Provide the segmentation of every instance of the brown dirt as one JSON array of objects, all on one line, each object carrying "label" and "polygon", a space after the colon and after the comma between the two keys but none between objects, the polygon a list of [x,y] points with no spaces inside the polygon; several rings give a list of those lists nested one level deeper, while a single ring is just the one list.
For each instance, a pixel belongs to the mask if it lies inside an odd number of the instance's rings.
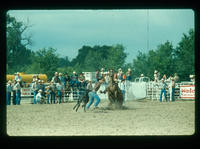
[{"label": "brown dirt", "polygon": [[165,102],[161,103],[156,101],[144,100],[139,101],[127,101],[124,105],[122,110],[112,110],[107,107],[107,102],[103,101],[99,103],[99,109],[93,110],[93,107],[86,112],[81,108],[76,112],[72,110],[72,109],[76,102],[71,102],[59,104],[53,104],[35,105],[24,103],[18,106],[7,106],[7,134],[11,136],[69,136],[102,135],[106,136],[119,135],[131,135],[135,136],[140,135],[191,135],[195,132],[194,125],[194,119],[195,115],[194,112],[195,108],[194,105],[195,105],[194,101],[187,101]]}]

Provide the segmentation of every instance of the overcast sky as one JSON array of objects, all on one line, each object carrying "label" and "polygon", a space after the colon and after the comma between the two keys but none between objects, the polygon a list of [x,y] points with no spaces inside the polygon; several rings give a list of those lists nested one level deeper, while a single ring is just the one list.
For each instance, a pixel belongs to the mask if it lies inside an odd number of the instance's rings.
[{"label": "overcast sky", "polygon": [[[190,9],[152,9],[148,10],[144,9],[134,9],[120,10],[114,9],[116,10],[11,10],[7,12],[19,21],[27,22],[27,17],[29,20],[29,24],[34,25],[27,30],[26,34],[32,34],[32,39],[34,43],[30,48],[35,51],[39,49],[51,47],[56,48],[59,55],[62,56],[68,56],[70,60],[76,57],[80,48],[84,45],[92,46],[97,45],[108,45],[121,44],[125,47],[125,51],[128,55],[126,62],[132,62],[133,58],[135,58],[139,51],[146,52],[151,49],[156,49],[158,45],[168,41],[172,42],[173,46],[176,47],[181,38],[184,33],[188,33],[189,29],[194,28],[194,12]],[[149,48],[147,48],[147,42],[149,42]]]}]

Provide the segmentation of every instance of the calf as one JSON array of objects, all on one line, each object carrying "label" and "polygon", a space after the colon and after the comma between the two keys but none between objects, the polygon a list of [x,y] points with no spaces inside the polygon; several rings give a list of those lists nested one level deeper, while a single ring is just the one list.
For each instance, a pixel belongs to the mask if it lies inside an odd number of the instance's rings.
[{"label": "calf", "polygon": [[83,107],[85,112],[86,112],[86,104],[87,104],[89,100],[89,95],[88,97],[89,90],[85,90],[79,97],[76,104],[73,108],[73,110],[77,110],[75,111],[77,112],[79,108],[81,103],[83,103],[82,105],[82,109]]}]

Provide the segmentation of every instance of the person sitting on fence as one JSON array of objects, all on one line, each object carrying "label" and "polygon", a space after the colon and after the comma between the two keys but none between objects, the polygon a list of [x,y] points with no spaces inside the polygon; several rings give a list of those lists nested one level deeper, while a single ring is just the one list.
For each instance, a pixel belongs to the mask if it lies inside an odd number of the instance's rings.
[{"label": "person sitting on fence", "polygon": [[58,72],[56,72],[55,71],[54,76],[51,81],[54,81],[52,82],[56,83],[60,82],[60,80],[58,76]]},{"label": "person sitting on fence", "polygon": [[144,74],[141,74],[139,80],[139,82],[144,82]]},{"label": "person sitting on fence", "polygon": [[64,88],[62,84],[61,83],[62,82],[57,83],[56,85],[58,98],[59,99],[58,103],[61,104],[62,98],[62,94],[64,90]]},{"label": "person sitting on fence", "polygon": [[11,101],[11,96],[12,88],[12,84],[10,83],[12,83],[10,79],[7,83],[6,88],[6,105],[10,105]]},{"label": "person sitting on fence", "polygon": [[36,97],[36,103],[38,104],[42,104],[43,102],[42,90],[40,89],[37,94]]},{"label": "person sitting on fence", "polygon": [[167,98],[166,91],[167,85],[164,80],[165,79],[161,79],[161,87],[160,98],[160,102],[162,102],[162,96],[164,92],[164,94],[165,99],[167,102]]},{"label": "person sitting on fence", "polygon": [[159,82],[159,74],[157,70],[155,70],[154,73],[154,82],[157,83]]}]

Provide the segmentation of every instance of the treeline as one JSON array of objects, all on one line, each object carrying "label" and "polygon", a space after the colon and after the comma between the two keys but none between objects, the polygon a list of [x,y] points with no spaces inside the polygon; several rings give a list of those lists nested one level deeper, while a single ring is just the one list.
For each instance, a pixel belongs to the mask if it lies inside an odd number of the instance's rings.
[{"label": "treeline", "polygon": [[153,80],[153,74],[154,70],[158,70],[160,72],[161,76],[165,74],[168,76],[176,73],[179,75],[180,79],[185,81],[189,80],[189,75],[194,73],[194,30],[192,29],[189,30],[188,34],[183,34],[183,36],[177,47],[174,48],[172,44],[168,40],[163,44],[159,45],[155,50],[151,50],[147,53],[138,52],[138,54],[132,63],[125,63],[126,58],[127,54],[123,45],[119,44],[110,46],[106,45],[101,46],[97,45],[92,47],[84,45],[78,50],[78,54],[75,58],[70,61],[67,56],[63,58],[58,55],[55,49],[51,47],[47,48],[40,49],[35,52],[28,48],[27,47],[32,44],[31,35],[24,35],[24,33],[30,26],[22,22],[18,22],[15,18],[8,15],[7,16],[7,73],[12,74],[15,72],[35,73],[43,73],[47,74],[50,79],[55,71],[70,74],[74,71],[78,73],[85,71],[96,71],[97,69],[104,68],[107,70],[111,68],[117,71],[118,68],[122,68],[124,72],[129,68],[133,69],[132,70],[133,79],[143,73],[144,75],[149,77]]}]

